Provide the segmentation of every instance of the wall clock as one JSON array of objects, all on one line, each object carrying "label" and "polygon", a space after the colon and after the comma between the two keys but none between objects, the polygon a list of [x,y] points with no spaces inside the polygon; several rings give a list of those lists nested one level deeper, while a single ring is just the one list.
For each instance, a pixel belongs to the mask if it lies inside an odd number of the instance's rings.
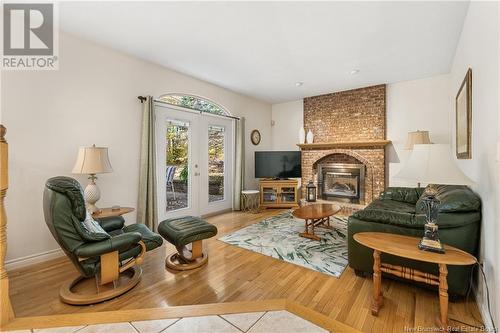
[{"label": "wall clock", "polygon": [[260,132],[256,129],[251,132],[251,141],[254,145],[258,145],[259,144],[261,140],[261,136]]}]

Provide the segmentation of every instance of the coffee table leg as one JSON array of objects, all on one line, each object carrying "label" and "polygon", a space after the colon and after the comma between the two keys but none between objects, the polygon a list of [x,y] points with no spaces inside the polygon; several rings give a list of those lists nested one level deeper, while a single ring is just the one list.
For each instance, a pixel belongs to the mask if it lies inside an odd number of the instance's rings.
[{"label": "coffee table leg", "polygon": [[313,219],[305,219],[305,232],[299,233],[299,236],[319,241],[322,239],[314,234],[315,230],[315,223],[318,221]]},{"label": "coffee table leg", "polygon": [[440,316],[438,320],[439,325],[443,328],[447,330],[448,324],[448,288],[447,277],[448,273],[446,264],[439,264],[439,292],[440,312]]},{"label": "coffee table leg", "polygon": [[383,297],[381,289],[381,266],[380,251],[374,250],[373,255],[374,259],[373,272],[373,282],[374,286],[373,295],[372,310],[371,308],[372,315],[377,316],[379,311],[383,304]]}]

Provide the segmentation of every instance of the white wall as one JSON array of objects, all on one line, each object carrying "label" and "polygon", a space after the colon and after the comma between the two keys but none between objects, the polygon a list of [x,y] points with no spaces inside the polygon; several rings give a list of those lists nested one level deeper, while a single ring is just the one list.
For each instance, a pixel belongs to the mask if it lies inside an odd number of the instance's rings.
[{"label": "white wall", "polygon": [[[500,68],[499,64],[500,48],[500,27],[498,21],[500,14],[500,7],[498,3],[471,2],[450,74],[442,75],[423,79],[387,84],[387,138],[393,142],[388,148],[388,185],[393,186],[414,186],[392,179],[410,153],[403,149],[409,131],[426,130],[430,132],[431,141],[435,143],[450,143],[454,154],[455,130],[455,96],[468,68],[473,69],[473,159],[456,161],[466,174],[477,183],[472,188],[482,197],[483,207],[481,258],[484,262],[489,285],[493,311],[496,315],[496,324],[500,325],[500,249],[496,244],[500,230],[500,196],[499,192],[500,184]],[[291,149],[298,140],[297,130],[302,124],[302,100],[273,105],[273,118],[276,122],[272,129],[272,149]],[[480,291],[478,297],[483,318],[487,319],[484,287],[481,280],[479,287]],[[292,133],[286,130],[293,129]]]},{"label": "white wall", "polygon": [[272,119],[274,123],[272,127],[272,146],[273,150],[298,150],[297,142],[299,144],[299,131],[303,124],[303,99],[300,100],[282,103],[272,105]]},{"label": "white wall", "polygon": [[395,176],[409,156],[410,151],[404,149],[408,132],[419,130],[427,130],[430,134],[431,141],[435,143],[450,143],[451,128],[450,123],[449,75],[441,75],[428,78],[395,83],[387,85],[386,105],[387,111],[387,138],[393,142],[387,148],[388,186],[413,186],[417,184],[394,180]]},{"label": "white wall", "polygon": [[[492,309],[496,317],[495,324],[500,325],[500,267],[499,263],[500,249],[497,244],[500,233],[499,216],[499,182],[500,170],[496,152],[499,139],[499,53],[499,2],[477,2],[471,1],[452,66],[450,76],[450,102],[454,104],[454,99],[468,68],[472,68],[472,98],[472,160],[457,160],[458,166],[471,178],[477,183],[472,188],[482,197],[482,230],[481,253],[480,258],[484,263],[492,301]],[[484,318],[486,321],[486,302],[483,283],[481,279],[478,300]],[[451,120],[452,142],[455,142],[455,110],[453,105],[450,109]]]},{"label": "white wall", "polygon": [[[149,94],[155,96],[171,92],[189,93],[206,97],[226,107],[232,114],[246,117],[246,180],[249,187],[255,187],[253,153],[257,149],[269,149],[271,145],[271,105],[112,50],[63,33],[60,37],[60,67],[58,71],[2,72],[2,122],[8,129],[7,137],[10,149],[10,187],[7,198],[8,226],[8,261],[58,248],[43,220],[42,205],[42,194],[45,181],[52,176],[69,174],[75,160],[78,147],[92,144],[108,146],[114,173],[100,175],[98,182],[102,192],[101,207],[116,204],[135,207],[137,203],[141,109],[137,96]],[[253,146],[249,141],[250,131],[258,128],[263,136],[260,146]],[[83,183],[87,183],[85,177],[77,177]],[[136,216],[130,216],[132,222]]]},{"label": "white wall", "polygon": [[[394,180],[394,176],[409,155],[409,151],[403,150],[408,131],[423,130],[428,130],[432,141],[436,143],[450,143],[451,130],[450,123],[449,75],[441,75],[428,78],[395,83],[387,85],[386,107],[387,137],[393,143],[387,147],[388,186],[413,186],[417,184],[409,184]],[[303,123],[303,100],[282,103],[272,105],[272,118],[275,123],[272,129],[272,150],[297,150],[298,132]]]}]

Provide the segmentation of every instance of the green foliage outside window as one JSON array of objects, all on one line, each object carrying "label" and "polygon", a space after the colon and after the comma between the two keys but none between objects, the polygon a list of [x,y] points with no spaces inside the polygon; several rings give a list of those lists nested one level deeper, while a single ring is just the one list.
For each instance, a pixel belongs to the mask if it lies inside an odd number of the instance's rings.
[{"label": "green foliage outside window", "polygon": [[203,112],[214,114],[223,115],[227,114],[221,107],[211,102],[194,96],[184,95],[165,95],[161,97],[160,96],[160,100],[167,103]]},{"label": "green foliage outside window", "polygon": [[182,182],[187,183],[188,179],[188,167],[186,164],[181,171],[179,177]]},{"label": "green foliage outside window", "polygon": [[[169,166],[176,166],[177,168],[174,178],[186,183],[188,180],[188,133],[189,129],[187,124],[173,121],[167,125],[166,142],[166,164]],[[218,183],[223,184],[224,172],[224,128],[211,125],[208,132],[209,136],[208,141],[209,145],[208,149],[209,161],[208,170],[210,183]],[[159,98],[164,102],[175,105],[208,113],[222,115],[227,115],[226,111],[217,105],[209,101],[197,97],[186,95],[166,95]]]},{"label": "green foliage outside window", "polygon": [[167,145],[166,150],[167,148],[167,165],[171,165],[178,166],[187,164],[188,154],[188,127],[176,124],[169,124],[167,128],[167,136],[166,134]]}]

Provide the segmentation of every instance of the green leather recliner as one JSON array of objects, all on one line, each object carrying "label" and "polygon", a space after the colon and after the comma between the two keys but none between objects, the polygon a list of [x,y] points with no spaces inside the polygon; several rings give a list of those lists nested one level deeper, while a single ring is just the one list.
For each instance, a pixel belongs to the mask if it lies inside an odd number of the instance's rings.
[{"label": "green leather recliner", "polygon": [[[424,232],[424,225],[426,221],[423,204],[421,200],[426,194],[422,188],[389,187],[386,191],[382,192],[380,198],[372,202],[364,209],[354,213],[348,220],[348,256],[349,266],[353,268],[358,276],[373,272],[373,251],[359,244],[353,239],[353,235],[360,232],[384,232],[417,237],[422,237]],[[477,257],[480,233],[481,211],[481,202],[479,197],[466,186],[446,185],[432,185],[437,191],[436,197],[441,201],[437,223],[439,227],[439,235],[441,242],[461,249]],[[469,288],[472,266],[449,266],[448,283],[450,296],[464,296]],[[433,274],[438,275],[438,267],[435,265],[384,254],[382,254],[382,260],[387,263],[404,266]],[[433,288],[426,284],[417,284],[427,288]]]},{"label": "green leather recliner", "polygon": [[[46,182],[44,193],[43,204],[45,221],[51,233],[80,274],[78,278],[63,285],[60,291],[60,296],[63,301],[70,304],[91,304],[107,300],[122,294],[132,288],[140,281],[142,270],[137,266],[142,263],[145,252],[160,247],[163,241],[161,236],[150,231],[145,225],[135,224],[124,226],[124,220],[121,216],[104,218],[96,221],[92,219],[86,209],[81,186],[75,179],[67,177],[53,177]],[[95,277],[97,283],[87,285],[97,285],[97,289],[86,293],[73,291],[75,286],[86,279]]]}]

